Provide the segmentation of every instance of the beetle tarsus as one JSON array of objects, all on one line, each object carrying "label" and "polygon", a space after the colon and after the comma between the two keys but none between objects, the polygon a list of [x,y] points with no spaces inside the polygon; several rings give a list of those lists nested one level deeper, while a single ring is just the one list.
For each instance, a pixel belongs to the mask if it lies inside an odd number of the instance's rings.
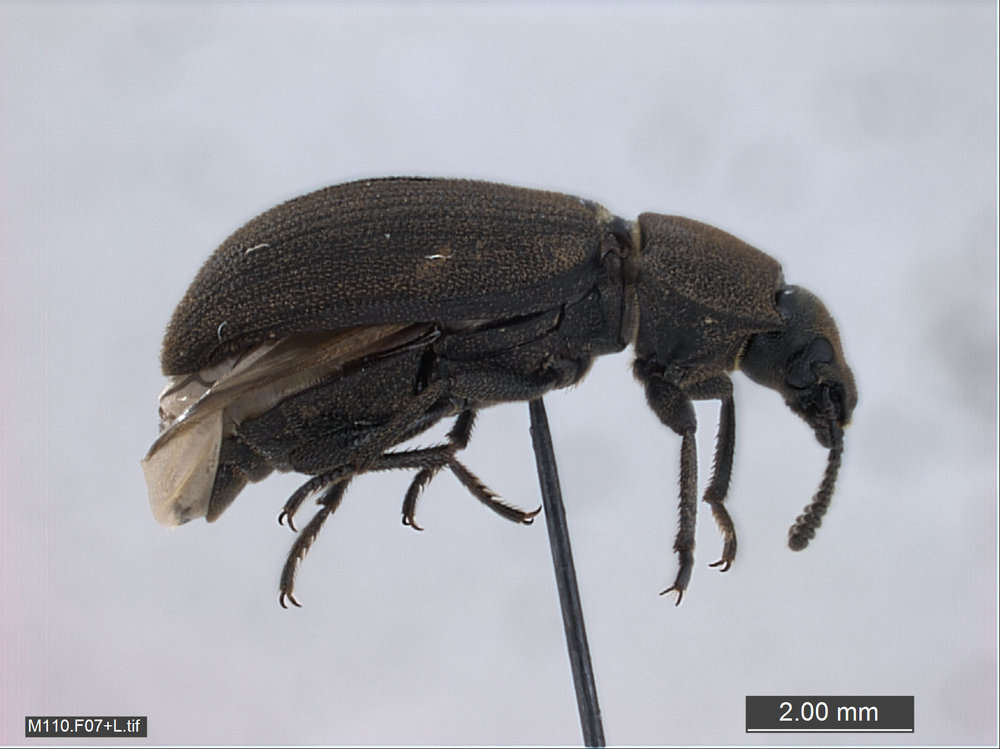
[{"label": "beetle tarsus", "polygon": [[402,519],[402,524],[411,528],[416,531],[424,531],[423,527],[418,525],[413,518],[408,516],[404,515]]},{"label": "beetle tarsus", "polygon": [[284,526],[286,521],[289,529],[293,532],[298,532],[298,530],[295,526],[293,521],[292,514],[286,509],[282,509],[278,517],[278,524]]},{"label": "beetle tarsus", "polygon": [[713,567],[721,567],[720,571],[724,572],[729,570],[735,558],[737,547],[737,539],[731,518],[725,507],[719,502],[714,502],[705,498],[710,505],[713,515],[723,537],[723,551],[720,559],[708,566]]},{"label": "beetle tarsus", "polygon": [[731,557],[727,557],[727,551],[729,550],[724,548],[723,557],[717,561],[709,565],[709,567],[716,568],[721,566],[720,572],[727,572],[731,567],[733,559]]},{"label": "beetle tarsus", "polygon": [[677,597],[675,603],[675,607],[680,605],[684,594],[684,590],[674,585],[666,589],[660,593],[661,596],[673,592],[677,592]]},{"label": "beetle tarsus", "polygon": [[665,590],[661,591],[660,595],[665,595],[671,592],[677,592],[677,599],[674,606],[680,605],[683,596],[689,584],[692,572],[694,559],[692,550],[683,550],[677,549],[679,557],[679,568],[673,584]]},{"label": "beetle tarsus", "polygon": [[504,502],[477,477],[467,468],[457,460],[453,458],[448,464],[449,469],[470,492],[485,505],[502,517],[515,522],[528,525],[532,523],[535,516],[541,511],[541,506],[533,511],[526,511]]},{"label": "beetle tarsus", "polygon": [[711,567],[721,567],[720,571],[724,572],[729,570],[735,558],[737,547],[737,541],[731,518],[723,506],[711,504],[713,515],[723,537],[723,551],[719,560],[709,565]]},{"label": "beetle tarsus", "polygon": [[404,498],[402,509],[402,524],[412,528],[417,531],[421,531],[424,529],[417,524],[414,518],[417,500],[421,492],[440,469],[438,467],[421,469],[411,483]]},{"label": "beetle tarsus", "polygon": [[544,506],[540,505],[534,510],[529,512],[525,512],[525,517],[520,522],[526,525],[530,525],[534,523],[534,518],[538,516],[541,512]]}]

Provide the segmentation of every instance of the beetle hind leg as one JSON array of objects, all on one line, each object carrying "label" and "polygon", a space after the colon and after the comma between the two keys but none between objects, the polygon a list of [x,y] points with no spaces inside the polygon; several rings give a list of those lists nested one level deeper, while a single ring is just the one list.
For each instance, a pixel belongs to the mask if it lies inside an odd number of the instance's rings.
[{"label": "beetle hind leg", "polygon": [[317,502],[321,507],[299,534],[289,552],[280,578],[279,603],[287,609],[286,601],[295,606],[301,606],[294,594],[294,581],[298,568],[316,539],[325,521],[338,507],[349,483],[354,477],[368,472],[417,468],[418,473],[411,484],[403,503],[403,523],[419,529],[413,519],[418,494],[441,469],[447,467],[476,498],[503,517],[519,523],[530,524],[541,509],[525,511],[505,503],[454,456],[455,452],[467,446],[475,418],[475,410],[467,409],[460,413],[448,434],[447,442],[439,446],[384,453],[360,467],[344,465],[312,477],[295,491],[285,504],[279,516],[279,523],[288,525],[295,532],[294,516],[306,499],[318,493]]},{"label": "beetle hind leg", "polygon": [[[315,476],[298,488],[286,502],[278,517],[278,523],[283,526],[286,522],[291,531],[298,532],[294,524],[294,516],[305,500],[310,496],[318,491],[325,491],[334,485],[353,476],[355,472],[348,466],[344,466],[332,471]],[[317,501],[322,503],[322,496]]]},{"label": "beetle hind leg", "polygon": [[436,448],[406,451],[401,453],[386,453],[361,470],[346,465],[313,477],[299,488],[287,501],[279,517],[279,522],[287,521],[290,528],[296,530],[293,523],[294,515],[308,497],[320,491],[317,502],[321,507],[299,534],[289,552],[281,574],[279,588],[279,603],[283,608],[287,608],[286,600],[297,607],[301,606],[294,594],[294,580],[299,567],[318,536],[325,521],[338,507],[349,483],[354,476],[370,471],[420,468],[425,470],[429,467],[436,470],[447,463],[446,459],[439,456]]},{"label": "beetle hind leg", "polygon": [[464,465],[455,458],[454,454],[468,445],[475,419],[476,412],[470,408],[460,413],[448,434],[446,443],[430,450],[435,451],[445,462],[422,468],[414,478],[404,498],[402,509],[402,523],[418,530],[423,530],[414,520],[417,500],[421,492],[443,467],[447,466],[456,478],[479,500],[495,512],[508,520],[524,524],[531,524],[541,508],[531,511],[525,511],[504,502]]},{"label": "beetle hind leg", "polygon": [[289,552],[281,574],[279,588],[279,604],[287,609],[286,600],[298,607],[302,607],[294,595],[294,580],[299,567],[318,535],[325,521],[338,508],[351,478],[347,478],[328,484],[317,501],[321,507],[299,535]]}]

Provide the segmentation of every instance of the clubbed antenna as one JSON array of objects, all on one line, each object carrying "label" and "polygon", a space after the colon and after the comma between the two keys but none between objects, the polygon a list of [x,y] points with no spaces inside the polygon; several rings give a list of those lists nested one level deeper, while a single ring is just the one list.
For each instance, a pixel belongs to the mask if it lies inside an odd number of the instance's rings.
[{"label": "clubbed antenna", "polygon": [[838,423],[832,419],[831,424],[832,444],[825,473],[819,488],[811,503],[804,508],[804,512],[795,521],[789,531],[789,547],[796,551],[806,548],[820,526],[823,517],[829,507],[834,489],[843,451],[843,433]]}]

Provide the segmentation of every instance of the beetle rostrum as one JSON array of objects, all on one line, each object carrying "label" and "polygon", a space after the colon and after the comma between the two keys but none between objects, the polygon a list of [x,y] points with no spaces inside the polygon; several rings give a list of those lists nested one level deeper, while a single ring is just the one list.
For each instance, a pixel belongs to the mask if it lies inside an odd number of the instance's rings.
[{"label": "beetle rostrum", "polygon": [[[290,200],[253,219],[225,240],[199,271],[168,324],[160,361],[169,381],[159,398],[161,432],[142,461],[154,517],[173,526],[200,516],[214,522],[245,486],[276,471],[295,471],[312,476],[286,503],[279,519],[291,526],[303,501],[314,496],[320,508],[295,541],[282,574],[279,601],[292,601],[295,570],[353,478],[368,472],[401,469],[417,471],[403,500],[402,521],[416,529],[417,497],[440,470],[450,471],[480,502],[509,520],[530,524],[535,514],[506,504],[455,456],[469,441],[477,412],[488,405],[533,399],[581,380],[596,357],[635,347],[634,371],[656,416],[681,437],[679,527],[674,544],[680,566],[671,587],[680,603],[692,571],[697,491],[694,399],[721,401],[714,468],[704,495],[723,536],[723,552],[715,565],[728,570],[736,555],[736,533],[724,502],[730,482],[736,430],[731,372],[740,368],[753,380],[779,392],[830,453],[819,491],[789,532],[792,549],[805,548],[829,506],[857,393],[833,319],[819,300],[803,289],[785,284],[777,261],[726,232],[687,218],[646,213],[628,222],[592,202],[561,194],[468,180],[388,177],[333,186]],[[421,449],[393,449],[449,416],[456,417],[443,444]]]}]

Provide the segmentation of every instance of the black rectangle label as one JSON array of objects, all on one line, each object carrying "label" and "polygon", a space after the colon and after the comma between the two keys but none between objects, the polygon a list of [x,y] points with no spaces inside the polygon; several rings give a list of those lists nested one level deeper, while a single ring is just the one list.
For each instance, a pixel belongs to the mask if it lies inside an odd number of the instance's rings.
[{"label": "black rectangle label", "polygon": [[25,738],[147,738],[148,716],[95,716],[25,716]]},{"label": "black rectangle label", "polygon": [[914,696],[746,696],[746,732],[914,732]]}]

